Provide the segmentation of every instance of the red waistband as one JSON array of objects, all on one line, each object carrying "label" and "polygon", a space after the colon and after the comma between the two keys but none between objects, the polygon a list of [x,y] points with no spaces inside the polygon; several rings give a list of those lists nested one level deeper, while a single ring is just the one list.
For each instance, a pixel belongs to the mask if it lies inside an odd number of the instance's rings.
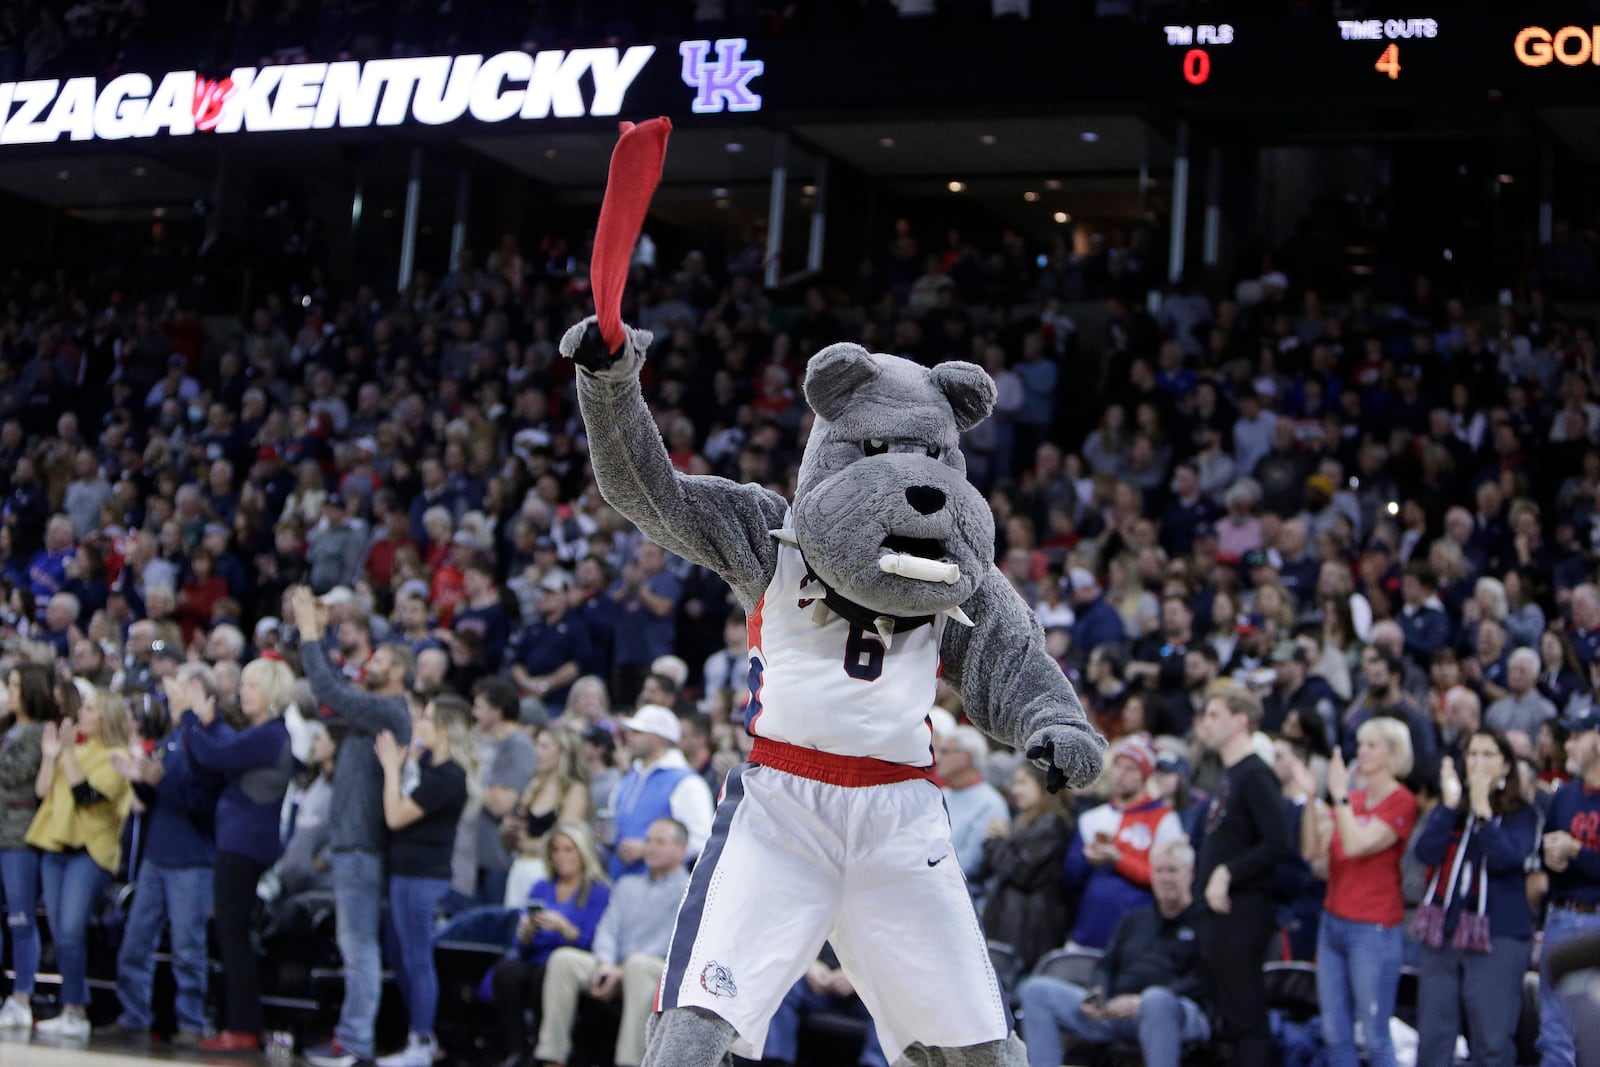
[{"label": "red waistband", "polygon": [[753,742],[749,762],[823,783],[852,788],[886,785],[915,780],[933,780],[933,767],[919,767],[886,761],[870,757],[848,756],[807,748],[765,738],[756,737]]}]

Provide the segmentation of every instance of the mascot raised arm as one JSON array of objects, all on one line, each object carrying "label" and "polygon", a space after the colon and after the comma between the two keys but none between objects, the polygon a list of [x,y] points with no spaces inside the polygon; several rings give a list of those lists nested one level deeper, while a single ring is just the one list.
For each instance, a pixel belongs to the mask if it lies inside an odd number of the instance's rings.
[{"label": "mascot raised arm", "polygon": [[1046,768],[1051,789],[1090,784],[1101,771],[1104,740],[1090,727],[1073,689],[1047,653],[1036,617],[994,565],[994,523],[984,499],[967,480],[958,436],[990,415],[996,388],[982,368],[960,361],[929,367],[847,343],[833,344],[809,359],[803,391],[817,418],[805,447],[793,503],[758,485],[676,472],[642,394],[639,376],[653,337],[621,323],[620,304],[631,252],[661,169],[670,124],[660,119],[625,129],[613,157],[591,268],[598,315],[568,329],[559,347],[578,367],[578,395],[596,480],[607,502],[665,548],[722,576],[746,608],[749,624],[747,731],[754,737],[749,761],[732,770],[677,918],[644,1059],[645,1067],[717,1067],[730,1051],[760,1059],[769,1022],[787,992],[828,940],[873,1018],[887,1058],[958,1067],[1025,1064],[952,843],[950,823],[935,781],[930,710],[940,675],[959,690],[972,724]]}]

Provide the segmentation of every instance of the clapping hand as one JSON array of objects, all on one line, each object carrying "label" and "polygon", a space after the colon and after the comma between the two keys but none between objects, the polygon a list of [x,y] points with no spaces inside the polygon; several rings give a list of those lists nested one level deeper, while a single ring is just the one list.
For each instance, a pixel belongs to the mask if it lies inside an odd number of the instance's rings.
[{"label": "clapping hand", "polygon": [[1340,749],[1334,748],[1328,769],[1328,794],[1332,802],[1337,805],[1348,797],[1349,785],[1349,769],[1345,763]]},{"label": "clapping hand", "polygon": [[114,770],[129,782],[154,786],[164,778],[164,764],[141,753],[119,751],[111,753],[110,762]]},{"label": "clapping hand", "polygon": [[389,773],[398,773],[405,761],[406,751],[398,743],[393,733],[385,730],[378,735],[375,741],[375,752],[381,766]]},{"label": "clapping hand", "polygon": [[1440,771],[1440,793],[1441,801],[1445,807],[1453,809],[1457,807],[1460,801],[1462,793],[1462,784],[1456,770],[1453,758],[1447,756],[1442,761]]},{"label": "clapping hand", "polygon": [[1567,831],[1557,830],[1545,834],[1543,839],[1545,867],[1552,871],[1563,872],[1582,849],[1581,843]]}]

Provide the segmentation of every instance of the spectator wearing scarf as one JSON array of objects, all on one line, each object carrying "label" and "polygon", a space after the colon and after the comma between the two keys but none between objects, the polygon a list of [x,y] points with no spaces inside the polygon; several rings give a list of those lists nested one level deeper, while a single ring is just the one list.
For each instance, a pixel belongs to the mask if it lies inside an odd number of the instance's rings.
[{"label": "spectator wearing scarf", "polygon": [[1469,736],[1465,756],[1467,779],[1464,787],[1450,759],[1441,768],[1441,801],[1425,822],[1415,845],[1416,856],[1433,870],[1410,932],[1421,944],[1419,964],[1419,1042],[1417,1063],[1451,1063],[1464,1012],[1474,1065],[1513,1067],[1517,1063],[1516,1031],[1533,930],[1524,887],[1524,863],[1537,844],[1539,818],[1522,793],[1511,746],[1500,731],[1482,727]]}]

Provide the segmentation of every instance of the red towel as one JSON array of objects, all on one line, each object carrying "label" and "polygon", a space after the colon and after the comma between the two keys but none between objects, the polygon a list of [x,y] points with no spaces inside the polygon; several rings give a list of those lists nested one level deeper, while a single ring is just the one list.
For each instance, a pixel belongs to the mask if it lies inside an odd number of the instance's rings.
[{"label": "red towel", "polygon": [[661,177],[671,120],[661,117],[640,124],[620,123],[621,135],[611,157],[606,192],[603,201],[592,254],[590,276],[599,328],[609,351],[616,352],[626,340],[620,310],[632,255],[651,199]]}]

